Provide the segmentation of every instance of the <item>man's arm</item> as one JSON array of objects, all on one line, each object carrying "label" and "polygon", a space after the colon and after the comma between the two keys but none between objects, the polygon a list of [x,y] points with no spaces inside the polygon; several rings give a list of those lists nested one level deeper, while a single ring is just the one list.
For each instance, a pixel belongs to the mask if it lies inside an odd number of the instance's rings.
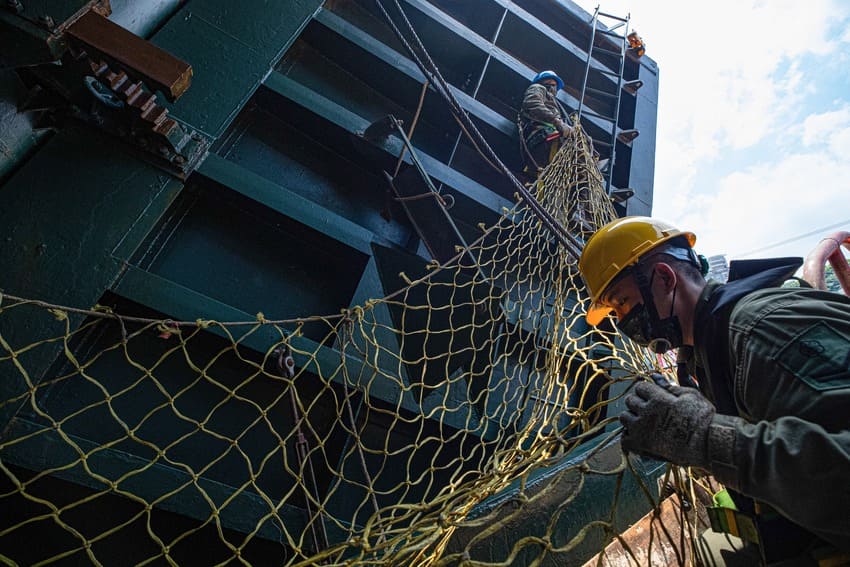
[{"label": "man's arm", "polygon": [[716,416],[709,435],[709,453],[712,460],[709,469],[720,482],[746,495],[771,505],[792,520],[841,548],[850,549],[850,430],[831,434],[818,425],[795,417],[783,417],[775,420],[750,423],[740,417]]},{"label": "man's arm", "polygon": [[771,505],[792,520],[841,548],[850,550],[850,431],[828,432],[818,425],[792,416],[752,423],[740,417],[716,414],[710,402],[695,389],[676,386],[662,387],[649,382],[639,382],[625,400],[627,410],[619,416],[624,428],[622,446],[624,450],[686,466],[694,466],[708,470],[722,483],[746,495]]},{"label": "man's arm", "polygon": [[730,348],[734,358],[735,400],[744,417],[718,416],[726,430],[725,447],[719,436],[710,435],[714,473],[719,480],[743,493],[772,505],[797,523],[844,548],[850,549],[850,366],[850,300],[845,297],[816,290],[794,290],[772,289],[754,293],[740,301],[730,317]]}]

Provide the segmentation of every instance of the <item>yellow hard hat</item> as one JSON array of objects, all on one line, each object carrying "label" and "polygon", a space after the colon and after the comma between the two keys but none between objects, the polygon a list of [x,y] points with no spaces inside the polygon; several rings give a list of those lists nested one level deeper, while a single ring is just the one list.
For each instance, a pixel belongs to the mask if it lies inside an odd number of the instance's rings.
[{"label": "yellow hard hat", "polygon": [[611,311],[610,307],[603,306],[599,302],[610,283],[627,268],[633,265],[648,251],[678,236],[684,236],[691,247],[696,243],[696,235],[691,232],[684,232],[664,222],[647,217],[633,216],[618,219],[607,224],[593,234],[584,247],[579,263],[579,270],[585,282],[591,301],[585,320],[592,326],[598,325]]}]

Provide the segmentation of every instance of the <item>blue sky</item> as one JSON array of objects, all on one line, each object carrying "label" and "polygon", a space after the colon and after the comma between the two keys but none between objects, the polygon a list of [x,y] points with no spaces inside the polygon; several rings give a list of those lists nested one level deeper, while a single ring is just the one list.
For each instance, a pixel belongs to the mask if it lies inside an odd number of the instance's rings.
[{"label": "blue sky", "polygon": [[[601,4],[601,11],[619,15],[631,14],[631,26],[646,40],[647,54],[659,63],[660,81],[653,216],[698,233],[697,250],[706,255],[724,254],[731,258],[805,255],[824,237],[838,230],[850,231],[850,59],[850,2],[839,0],[721,0],[674,3],[662,0],[611,0]],[[583,0],[576,2],[591,14],[597,3]]]}]

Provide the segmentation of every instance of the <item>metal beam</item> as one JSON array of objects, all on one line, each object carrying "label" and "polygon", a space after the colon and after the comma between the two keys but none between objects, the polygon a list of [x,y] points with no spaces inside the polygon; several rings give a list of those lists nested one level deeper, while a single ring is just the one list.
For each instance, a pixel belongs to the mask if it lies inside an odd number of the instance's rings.
[{"label": "metal beam", "polygon": [[285,216],[310,227],[364,254],[371,255],[370,244],[373,238],[373,233],[357,224],[326,209],[317,207],[314,203],[294,192],[285,185],[273,182],[243,167],[217,155],[211,154],[198,170],[200,174],[252,199]]},{"label": "metal beam", "polygon": [[[454,20],[445,17],[442,12],[423,0],[405,0],[406,3],[418,10],[430,19],[429,25],[444,27],[483,52],[490,53],[493,58],[523,77],[529,79],[537,72],[519,61],[508,53],[475,34],[469,33],[467,28]],[[575,46],[568,40],[511,2],[506,7],[523,19],[530,18],[529,22],[532,26],[536,23],[541,31],[554,39],[559,37],[564,43],[555,41],[554,44],[564,48],[574,57],[579,58],[583,51]],[[557,96],[568,108],[577,109],[579,101],[565,91],[560,91]],[[603,124],[594,124],[604,130],[608,128]],[[595,65],[602,67],[599,63],[594,61]]]},{"label": "metal beam", "polygon": [[[265,520],[255,533],[260,537],[286,545],[286,538],[272,518],[278,516],[293,534],[300,534],[306,528],[308,519],[305,511],[291,505],[284,504],[274,509],[261,497],[250,492],[200,476],[195,478],[186,471],[123,451],[104,447],[98,443],[65,433],[61,435],[51,428],[16,417],[3,437],[22,441],[11,444],[0,452],[3,461],[33,471],[56,470],[50,475],[98,491],[106,491],[120,497],[126,491],[148,502],[156,501],[155,508],[172,512],[203,522],[209,519],[211,512],[210,505],[200,494],[201,489],[216,504],[228,503],[216,513],[222,527],[246,534],[253,533],[260,521]],[[106,479],[123,479],[112,487],[89,473],[86,468]],[[334,535],[338,538],[344,534],[332,522],[328,522],[328,528],[340,532]],[[84,469],[81,456],[76,448],[86,455]],[[175,494],[163,498],[171,492]]]},{"label": "metal beam", "polygon": [[[127,271],[112,289],[121,296],[167,314],[175,320],[195,321],[199,318],[223,321],[252,321],[255,316],[166,279],[134,267],[128,267]],[[359,388],[365,395],[416,415],[422,415],[422,408],[411,390],[404,388],[400,378],[390,379],[385,377],[399,375],[396,368],[375,368],[373,372],[363,372],[363,365],[371,362],[347,353],[343,360],[349,377],[360,377],[364,381],[347,385],[351,388]],[[290,343],[297,368],[303,368],[314,374],[328,377],[334,382],[342,384],[345,379],[343,373],[332,371],[339,367],[341,362],[340,352],[336,349],[322,345],[304,336],[292,337]],[[280,333],[272,326],[264,326],[247,335],[248,326],[241,335],[237,332],[239,344],[262,354],[281,341]],[[466,415],[448,411],[435,417],[445,425],[459,429],[470,428]],[[212,326],[207,331],[231,340],[229,336],[218,327]]]},{"label": "metal beam", "polygon": [[[359,47],[367,51],[378,59],[391,66],[396,70],[419,83],[424,83],[425,77],[412,60],[406,57],[401,57],[397,51],[382,43],[367,33],[330,11],[323,9],[316,14],[315,21]],[[453,92],[468,113],[477,119],[493,128],[505,136],[516,137],[516,127],[515,123],[507,119],[459,89],[453,88]]]},{"label": "metal beam", "polygon": [[[271,72],[263,84],[268,88],[319,115],[355,135],[360,135],[369,126],[369,122],[345,108],[326,98],[321,94],[278,72]],[[501,217],[503,207],[511,207],[513,203],[427,154],[419,151],[419,158],[429,175],[455,190],[460,197],[468,201],[464,205],[473,208],[483,208]],[[396,138],[389,138],[380,148],[394,156],[400,155],[403,144]],[[466,219],[471,224],[477,224],[482,218]],[[404,156],[405,162],[411,163],[409,156]]]}]

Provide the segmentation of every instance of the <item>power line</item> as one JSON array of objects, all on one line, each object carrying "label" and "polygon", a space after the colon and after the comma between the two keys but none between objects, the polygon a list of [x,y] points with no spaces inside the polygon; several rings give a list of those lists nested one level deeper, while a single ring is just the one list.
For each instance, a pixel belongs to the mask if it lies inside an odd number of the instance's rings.
[{"label": "power line", "polygon": [[850,224],[850,219],[819,228],[801,235],[796,236],[782,241],[741,254],[732,256],[736,258],[745,257],[760,252],[797,241],[798,240],[821,233],[825,231]]}]

